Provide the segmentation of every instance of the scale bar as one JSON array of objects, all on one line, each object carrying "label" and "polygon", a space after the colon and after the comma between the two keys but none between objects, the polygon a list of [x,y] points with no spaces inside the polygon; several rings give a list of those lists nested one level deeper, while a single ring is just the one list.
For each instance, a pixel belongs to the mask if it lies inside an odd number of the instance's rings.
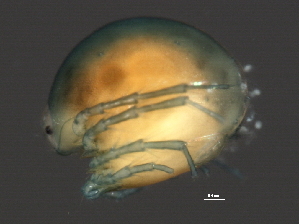
[{"label": "scale bar", "polygon": [[224,199],[203,199],[206,200],[226,200]]}]

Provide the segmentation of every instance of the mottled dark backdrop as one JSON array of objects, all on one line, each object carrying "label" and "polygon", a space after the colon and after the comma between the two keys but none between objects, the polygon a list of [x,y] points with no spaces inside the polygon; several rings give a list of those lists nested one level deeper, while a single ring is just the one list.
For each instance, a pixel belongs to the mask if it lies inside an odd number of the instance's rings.
[{"label": "mottled dark backdrop", "polygon": [[[0,166],[0,223],[7,223],[224,223],[242,222],[259,223],[266,220],[276,222],[293,223],[298,220],[299,199],[298,190],[299,169],[298,160],[298,70],[299,3],[295,1],[268,1],[264,0],[240,1],[216,1],[182,0],[164,1],[160,0],[124,1],[119,0],[109,1],[92,0],[82,1],[26,1],[17,0],[0,2],[0,106],[1,159]],[[155,185],[140,193],[118,202],[105,199],[90,201],[82,197],[80,189],[86,179],[87,160],[80,159],[76,156],[62,157],[55,154],[46,141],[40,127],[41,114],[45,105],[50,87],[56,72],[68,52],[83,38],[99,27],[111,21],[136,16],[153,16],[164,17],[185,22],[206,31],[227,48],[243,64],[253,64],[254,70],[248,75],[249,85],[262,89],[262,95],[254,100],[257,116],[263,123],[263,129],[257,133],[257,138],[248,146],[241,144],[237,152],[226,155],[227,161],[230,165],[237,167],[246,175],[246,179],[241,181],[219,169],[212,168],[211,178],[207,178],[202,175],[198,180],[192,181],[189,173],[178,178]],[[218,194],[227,201],[210,202],[204,201],[208,193]]]}]

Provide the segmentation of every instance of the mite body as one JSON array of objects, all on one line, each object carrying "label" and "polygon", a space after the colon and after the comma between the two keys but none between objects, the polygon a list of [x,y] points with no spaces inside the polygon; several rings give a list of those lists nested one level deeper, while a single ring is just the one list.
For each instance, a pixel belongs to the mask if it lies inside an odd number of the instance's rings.
[{"label": "mite body", "polygon": [[71,52],[62,65],[57,74],[50,93],[47,111],[44,117],[45,128],[50,141],[60,154],[66,155],[76,152],[81,152],[83,157],[91,157],[90,170],[93,174],[82,189],[86,198],[96,198],[100,196],[121,197],[131,193],[137,188],[153,184],[176,176],[185,172],[191,171],[192,176],[196,176],[196,169],[217,156],[223,147],[229,136],[233,134],[243,118],[246,109],[247,89],[241,77],[239,67],[223,48],[205,33],[185,24],[169,20],[150,18],[136,18],[116,22],[103,27],[84,40]]}]

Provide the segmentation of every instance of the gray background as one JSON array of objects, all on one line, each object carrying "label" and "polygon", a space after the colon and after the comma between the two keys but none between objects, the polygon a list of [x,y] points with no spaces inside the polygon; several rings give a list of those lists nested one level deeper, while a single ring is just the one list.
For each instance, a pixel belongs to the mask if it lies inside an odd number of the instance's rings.
[{"label": "gray background", "polygon": [[[295,1],[267,1],[263,0],[239,1],[201,1],[197,0],[175,1],[150,0],[134,1],[103,1],[97,0],[77,1],[26,1],[16,0],[6,3],[0,2],[0,95],[0,120],[1,146],[0,181],[0,223],[7,223],[217,223],[233,223],[238,221],[244,223],[260,223],[265,220],[280,223],[293,223],[298,220],[298,138],[298,64],[299,4]],[[62,157],[54,153],[46,140],[40,126],[41,115],[46,103],[50,87],[56,72],[68,52],[81,40],[96,29],[109,22],[134,16],[158,16],[182,21],[205,31],[211,35],[230,51],[241,64],[252,64],[255,70],[247,76],[250,86],[262,89],[262,96],[253,100],[258,119],[262,120],[264,127],[250,145],[240,144],[238,152],[225,155],[228,164],[237,167],[246,175],[246,179],[241,181],[219,169],[212,167],[210,179],[203,176],[193,182],[189,174],[152,186],[145,190],[121,201],[102,199],[91,201],[83,198],[80,189],[87,177],[86,172],[89,161],[76,156]],[[211,202],[204,201],[208,193],[220,194],[226,201]]]}]

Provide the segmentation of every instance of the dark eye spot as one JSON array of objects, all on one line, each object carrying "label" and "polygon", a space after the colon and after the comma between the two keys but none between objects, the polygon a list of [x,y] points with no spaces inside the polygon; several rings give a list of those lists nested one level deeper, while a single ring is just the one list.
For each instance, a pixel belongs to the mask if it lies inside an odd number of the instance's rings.
[{"label": "dark eye spot", "polygon": [[53,131],[50,126],[46,126],[45,131],[47,132],[45,133],[49,135],[53,134]]}]

